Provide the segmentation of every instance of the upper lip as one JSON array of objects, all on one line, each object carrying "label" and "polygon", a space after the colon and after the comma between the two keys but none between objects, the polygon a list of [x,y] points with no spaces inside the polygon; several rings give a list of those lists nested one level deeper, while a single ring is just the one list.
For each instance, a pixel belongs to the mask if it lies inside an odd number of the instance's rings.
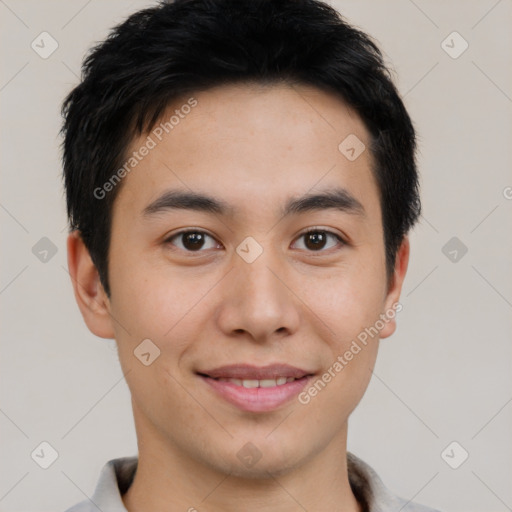
[{"label": "upper lip", "polygon": [[248,380],[252,380],[275,379],[279,377],[284,377],[288,378],[292,377],[298,379],[313,373],[311,372],[285,364],[273,364],[261,367],[245,364],[234,364],[198,372],[200,374],[206,375],[212,378],[222,378]]}]

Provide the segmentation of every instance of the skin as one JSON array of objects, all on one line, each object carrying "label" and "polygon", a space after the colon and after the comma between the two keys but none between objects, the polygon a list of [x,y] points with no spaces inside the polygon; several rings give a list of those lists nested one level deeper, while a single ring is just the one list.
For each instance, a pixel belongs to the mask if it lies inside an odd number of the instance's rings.
[{"label": "skin", "polygon": [[[89,329],[99,337],[116,338],[120,362],[130,388],[139,450],[139,464],[134,482],[122,499],[130,512],[203,510],[216,511],[360,511],[349,484],[346,463],[347,419],[367,389],[378,350],[378,337],[374,337],[306,406],[294,399],[275,410],[263,413],[242,411],[212,391],[194,372],[234,363],[262,366],[280,361],[323,375],[365,327],[371,326],[398,301],[409,258],[408,238],[400,245],[391,282],[387,281],[381,210],[369,150],[351,162],[337,149],[340,142],[353,133],[368,147],[369,135],[361,119],[336,96],[308,86],[275,85],[268,87],[244,84],[224,86],[195,94],[198,104],[124,179],[114,205],[109,266],[110,298],[105,294],[92,261],[77,231],[68,238],[68,262],[78,304]],[[142,210],[168,189],[201,192],[225,201],[237,210],[234,216],[175,209],[145,217]],[[282,217],[280,210],[289,198],[342,186],[364,206],[364,216],[328,208]],[[182,237],[168,238],[186,227],[209,233],[200,252],[191,250]],[[329,235],[321,249],[312,249],[303,233],[309,228],[332,231],[345,239],[345,245]],[[147,367],[132,352],[147,337],[160,349],[160,356]],[[234,250],[249,235],[264,249],[253,263],[247,263]],[[248,441],[257,447],[262,457],[252,468],[244,465],[236,455]],[[379,334],[383,339],[395,332],[395,320],[389,320]],[[142,146],[147,135],[133,141],[132,151]],[[168,118],[187,98],[169,108]]]}]

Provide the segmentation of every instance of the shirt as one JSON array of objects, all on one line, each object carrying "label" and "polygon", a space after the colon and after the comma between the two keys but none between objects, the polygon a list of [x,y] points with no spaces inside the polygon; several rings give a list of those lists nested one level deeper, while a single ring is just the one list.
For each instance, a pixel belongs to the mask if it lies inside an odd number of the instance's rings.
[{"label": "shirt", "polygon": [[[363,512],[440,512],[433,509],[398,497],[385,487],[382,481],[373,469],[363,461],[348,451],[347,458],[349,480],[353,493],[362,506]],[[100,476],[93,494],[92,498],[83,501],[66,510],[66,512],[98,512],[98,508],[103,512],[127,512],[121,497],[127,491],[133,480],[137,468],[138,456],[113,459],[108,461],[101,470]]]}]

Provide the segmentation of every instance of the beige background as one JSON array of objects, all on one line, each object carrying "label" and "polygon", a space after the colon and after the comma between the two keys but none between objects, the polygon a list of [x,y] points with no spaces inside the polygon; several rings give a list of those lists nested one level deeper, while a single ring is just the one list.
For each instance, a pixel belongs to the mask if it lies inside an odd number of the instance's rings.
[{"label": "beige background", "polygon": [[[386,1],[331,1],[349,20],[374,36],[397,73],[398,84],[420,136],[420,165],[424,217],[412,235],[412,258],[404,290],[398,332],[383,342],[375,374],[367,393],[351,421],[349,449],[371,464],[389,487],[402,496],[448,511],[481,512],[512,510],[512,344],[512,187],[512,62],[512,4],[510,0],[453,1],[400,0]],[[128,392],[111,341],[96,338],[86,329],[72,295],[65,254],[66,222],[59,153],[60,102],[77,81],[82,57],[91,44],[104,38],[109,28],[151,1],[98,1],[0,0],[2,59],[0,81],[1,123],[1,179],[0,216],[2,244],[0,286],[1,316],[0,511],[60,511],[92,494],[101,467],[110,458],[136,454],[136,441]],[[59,458],[45,471],[35,463],[30,454],[44,440],[58,451]],[[48,31],[60,46],[48,59],[42,59],[30,46],[42,31]],[[446,53],[440,43],[455,30],[470,44],[456,60]],[[458,469],[451,469],[440,455],[453,440],[463,447],[449,453],[455,461],[464,448],[470,456]],[[50,239],[58,251],[44,264],[31,250],[43,236]],[[441,250],[454,235],[469,251],[454,263]],[[452,53],[461,47],[462,39],[448,38]]]}]

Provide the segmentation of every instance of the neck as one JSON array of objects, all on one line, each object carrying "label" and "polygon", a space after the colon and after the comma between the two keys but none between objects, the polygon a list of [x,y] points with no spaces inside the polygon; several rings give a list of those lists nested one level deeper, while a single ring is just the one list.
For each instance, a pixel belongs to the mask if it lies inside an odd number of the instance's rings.
[{"label": "neck", "polygon": [[265,472],[264,476],[254,478],[232,475],[195,459],[162,437],[157,430],[136,421],[139,454],[137,469],[133,482],[122,498],[128,512],[149,512],[155,510],[166,512],[237,512],[241,510],[248,512],[289,512],[306,511],[361,512],[361,506],[354,496],[349,482],[346,453],[346,428],[321,451],[285,473]]}]

